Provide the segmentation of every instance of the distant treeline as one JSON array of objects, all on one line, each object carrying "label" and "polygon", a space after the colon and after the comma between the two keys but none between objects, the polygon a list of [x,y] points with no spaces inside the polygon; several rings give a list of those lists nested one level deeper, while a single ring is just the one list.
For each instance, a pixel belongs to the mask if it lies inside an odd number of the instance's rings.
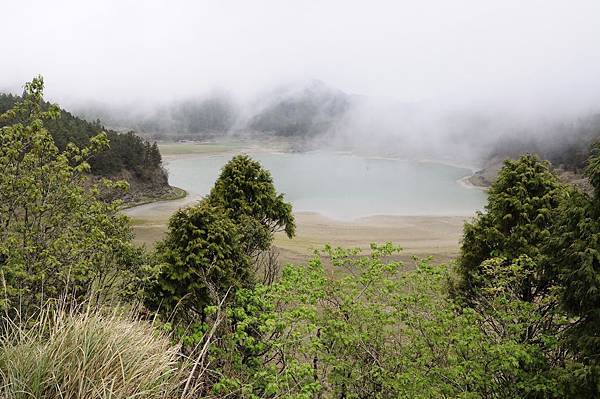
[{"label": "distant treeline", "polygon": [[[164,174],[161,170],[161,155],[156,142],[152,144],[131,132],[122,134],[104,127],[99,120],[92,122],[79,118],[61,108],[60,115],[57,119],[46,121],[45,126],[52,136],[57,146],[62,152],[70,142],[80,147],[88,146],[90,138],[104,132],[110,141],[110,148],[94,156],[90,161],[91,170],[94,175],[112,177],[124,171],[129,172],[138,179],[145,180],[155,177],[157,172]],[[0,114],[12,108],[22,97],[10,94],[0,94]],[[47,109],[50,104],[46,102],[42,107]]]},{"label": "distant treeline", "polygon": [[568,122],[565,122],[546,127],[545,131],[535,132],[526,131],[519,134],[517,132],[498,139],[490,150],[489,158],[504,158],[508,157],[515,158],[524,153],[537,153],[541,158],[549,160],[555,166],[576,172],[580,172],[585,166],[591,145],[600,139],[600,113]]}]

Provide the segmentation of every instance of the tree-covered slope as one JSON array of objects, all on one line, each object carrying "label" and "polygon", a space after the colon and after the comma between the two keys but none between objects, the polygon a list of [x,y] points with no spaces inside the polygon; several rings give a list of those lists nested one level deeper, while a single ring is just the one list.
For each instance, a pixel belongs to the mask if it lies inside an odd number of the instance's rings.
[{"label": "tree-covered slope", "polygon": [[[147,195],[153,195],[169,189],[167,176],[162,167],[161,155],[156,143],[151,143],[138,136],[133,132],[121,133],[105,128],[99,121],[89,122],[73,115],[61,108],[59,117],[46,123],[46,127],[52,136],[57,147],[62,152],[70,142],[80,147],[88,146],[90,138],[104,132],[109,140],[109,148],[94,156],[89,161],[92,174],[97,177],[120,178],[126,179],[132,187],[132,192],[127,199],[134,200],[140,195],[139,191],[145,191]],[[22,97],[9,94],[0,94],[0,114],[12,108]],[[42,107],[46,109],[51,105],[44,101]],[[4,125],[11,123],[7,121]]]}]

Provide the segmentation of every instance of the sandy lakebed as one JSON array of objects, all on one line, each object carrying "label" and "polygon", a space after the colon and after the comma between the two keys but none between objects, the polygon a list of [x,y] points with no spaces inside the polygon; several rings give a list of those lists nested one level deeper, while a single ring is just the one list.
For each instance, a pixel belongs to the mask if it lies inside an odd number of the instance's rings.
[{"label": "sandy lakebed", "polygon": [[[390,242],[402,246],[403,252],[398,258],[405,261],[412,261],[413,257],[432,257],[437,262],[447,262],[457,256],[464,223],[471,215],[466,214],[456,215],[393,215],[387,214],[348,218],[337,218],[311,211],[295,211],[297,229],[296,236],[290,240],[283,234],[276,234],[275,245],[279,250],[281,262],[304,262],[317,250],[326,244],[345,247],[357,247],[367,250],[371,243],[381,243]],[[136,242],[149,247],[165,236],[169,217],[179,208],[188,206],[201,199],[201,195],[191,192],[188,196],[179,200],[155,202],[131,208],[123,211],[132,219]],[[254,153],[256,149],[239,149],[221,145],[215,146],[186,143],[184,144],[169,144],[166,148],[164,159],[167,166],[174,160],[196,156],[204,156],[230,154],[238,152]]]}]

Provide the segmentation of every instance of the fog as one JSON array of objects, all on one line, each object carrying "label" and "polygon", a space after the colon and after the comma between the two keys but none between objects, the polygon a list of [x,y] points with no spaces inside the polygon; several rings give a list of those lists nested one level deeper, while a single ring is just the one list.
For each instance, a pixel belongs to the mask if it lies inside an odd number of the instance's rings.
[{"label": "fog", "polygon": [[72,109],[102,108],[102,117],[112,113],[139,117],[161,107],[215,97],[214,92],[237,108],[232,127],[246,126],[251,114],[282,88],[317,80],[357,101],[333,126],[328,136],[345,143],[371,138],[370,144],[384,148],[396,137],[403,137],[415,147],[434,142],[447,149],[437,138],[460,133],[466,125],[486,121],[480,135],[487,137],[523,129],[569,120],[600,111],[600,24],[596,23],[600,10],[599,1],[506,0],[500,1],[322,1],[120,1],[3,1],[0,90],[20,92],[22,84],[38,73],[45,77],[48,98]]},{"label": "fog", "polygon": [[0,87],[15,88],[39,72],[46,77],[49,95],[57,100],[84,99],[125,102],[144,100],[153,101],[190,95],[220,87],[241,95],[251,94],[266,87],[294,80],[318,79],[349,93],[416,101],[439,99],[509,100],[530,107],[538,101],[563,105],[565,95],[582,107],[597,99],[600,86],[600,26],[597,22],[600,6],[598,1],[422,1],[418,2],[396,1],[204,1],[24,1],[3,1],[3,21],[0,27],[3,61],[0,65]]}]

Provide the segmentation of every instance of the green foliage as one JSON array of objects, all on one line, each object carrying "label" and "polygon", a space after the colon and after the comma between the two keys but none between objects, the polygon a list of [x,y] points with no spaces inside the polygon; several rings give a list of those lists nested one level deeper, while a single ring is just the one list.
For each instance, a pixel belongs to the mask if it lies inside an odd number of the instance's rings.
[{"label": "green foliage", "polygon": [[190,321],[205,321],[205,307],[218,302],[230,288],[235,288],[247,285],[251,278],[249,271],[249,259],[244,253],[236,225],[228,217],[222,209],[213,206],[208,202],[203,200],[198,205],[177,211],[170,219],[167,238],[157,245],[159,271],[153,284],[149,289],[146,302],[152,309],[159,309],[163,314]]},{"label": "green foliage", "polygon": [[564,397],[564,386],[562,379],[567,373],[564,367],[568,360],[565,346],[561,338],[569,323],[567,316],[559,308],[560,289],[557,285],[547,289],[543,295],[537,295],[535,301],[528,301],[522,297],[521,285],[523,281],[531,280],[536,269],[532,259],[525,254],[510,262],[503,258],[493,258],[484,262],[481,266],[481,286],[472,300],[471,307],[481,318],[481,324],[486,334],[498,341],[503,341],[515,346],[520,352],[513,352],[517,362],[510,378],[506,378],[507,388],[512,389],[510,397],[545,398]]},{"label": "green foliage", "polygon": [[532,155],[525,155],[515,161],[507,160],[490,190],[485,213],[479,213],[473,222],[466,223],[460,257],[457,263],[458,281],[451,286],[451,291],[458,303],[467,304],[483,321],[482,325],[488,336],[494,336],[498,342],[506,342],[516,346],[513,356],[517,356],[510,378],[503,378],[509,397],[562,397],[565,393],[562,381],[567,372],[565,367],[568,357],[564,342],[560,339],[569,325],[568,319],[560,307],[560,287],[555,271],[555,260],[548,248],[549,242],[553,239],[562,203],[567,197],[567,191],[549,169],[549,165]]},{"label": "green foliage", "polygon": [[[132,135],[118,135],[110,153],[107,135],[71,135],[64,112],[42,100],[43,82],[40,77],[27,84],[24,96],[0,117],[0,305],[3,311],[0,353],[0,394],[7,398],[104,397],[372,398],[551,398],[600,397],[600,143],[593,148],[586,172],[595,191],[592,195],[563,187],[546,164],[530,154],[506,163],[491,189],[486,210],[466,225],[455,277],[445,266],[418,259],[411,269],[396,260],[400,249],[390,244],[372,246],[368,257],[355,250],[326,247],[303,266],[286,265],[280,278],[263,285],[254,273],[259,257],[271,248],[276,231],[294,237],[295,224],[290,205],[276,190],[270,173],[247,155],[235,156],[223,169],[208,197],[193,206],[176,212],[170,219],[167,236],[157,247],[152,264],[142,265],[144,253],[131,245],[132,234],[127,219],[118,212],[120,203],[104,201],[106,190],[122,189],[123,183],[105,182],[106,186],[89,186],[89,169],[106,162],[118,169],[147,170],[161,165],[159,148]],[[44,313],[44,302],[66,298],[91,309],[98,301],[118,293],[130,295],[142,280],[145,304],[161,316],[160,324],[182,345],[175,347],[147,323],[89,312],[84,314]],[[184,355],[176,366],[177,350]],[[60,132],[50,134],[47,125]]]},{"label": "green foliage", "polygon": [[283,230],[290,239],[295,235],[295,224],[291,204],[284,201],[283,194],[277,194],[271,174],[258,163],[246,155],[238,155],[233,158],[223,167],[222,171],[208,197],[209,202],[226,210],[229,216],[241,229],[246,250],[249,255],[254,255],[269,248],[273,239],[273,233]]},{"label": "green foliage", "polygon": [[578,383],[572,385],[575,390],[574,397],[593,396],[600,396],[600,338],[597,333],[600,329],[600,152],[600,144],[595,143],[585,171],[595,191],[592,196],[573,190],[558,212],[558,221],[548,246],[555,266],[554,271],[562,289],[561,302],[564,308],[575,320],[569,331],[568,338],[576,359],[582,364],[574,370],[572,379]]},{"label": "green foliage", "polygon": [[205,322],[205,306],[217,304],[229,290],[232,297],[238,288],[251,286],[255,282],[251,271],[252,257],[270,248],[274,232],[284,230],[289,237],[293,236],[295,226],[290,204],[283,201],[283,195],[277,194],[270,173],[248,156],[237,156],[225,165],[209,196],[196,205],[177,212],[170,220],[167,238],[157,246],[158,271],[147,293],[146,303],[153,309],[159,309],[163,315],[172,315],[181,320]]},{"label": "green foliage", "polygon": [[519,284],[520,299],[531,302],[538,296],[543,296],[552,285],[548,278],[548,263],[543,251],[543,246],[550,237],[555,215],[555,211],[564,195],[564,189],[556,177],[549,169],[549,165],[533,155],[525,155],[515,161],[507,160],[498,177],[489,190],[488,202],[485,213],[479,213],[473,222],[465,224],[461,253],[458,263],[459,282],[456,288],[456,294],[463,297],[468,301],[474,296],[484,277],[481,273],[481,266],[484,261],[493,258],[504,258],[509,264],[525,254],[532,260],[528,263],[532,270]]},{"label": "green foliage", "polygon": [[[510,278],[498,277],[506,283],[489,301],[494,312],[484,316],[471,309],[460,310],[445,294],[446,268],[419,261],[414,270],[407,270],[400,262],[385,260],[399,249],[389,245],[373,246],[371,256],[361,256],[358,251],[328,248],[304,266],[286,265],[281,280],[270,286],[259,286],[238,291],[235,301],[229,309],[221,337],[212,345],[208,361],[214,369],[211,374],[219,377],[206,381],[212,393],[219,397],[234,395],[245,398],[311,398],[315,397],[378,398],[418,398],[449,397],[466,398],[561,397],[560,373],[549,367],[538,346],[521,340],[522,324],[536,314],[529,303],[516,300],[511,288],[512,281],[521,278],[522,266],[516,266]],[[554,345],[551,335],[537,338],[548,340],[548,345]]]},{"label": "green foliage", "polygon": [[[88,159],[93,174],[103,176],[115,176],[124,171],[128,171],[136,177],[143,180],[150,180],[157,175],[163,175],[160,153],[156,144],[152,145],[132,132],[120,134],[101,125],[99,121],[89,122],[75,116],[70,113],[40,99],[39,105],[41,110],[54,112],[54,117],[45,121],[44,125],[52,137],[59,150],[64,152],[71,143],[81,148],[89,145],[92,138],[102,134],[106,135],[110,143]],[[0,114],[7,112],[24,98],[8,94],[0,94]],[[23,115],[13,115],[12,118],[6,118],[0,121],[0,127],[19,122],[24,123]]]},{"label": "green foliage", "polygon": [[[19,306],[24,316],[46,300],[68,295],[77,302],[87,298],[93,292],[101,296],[127,284],[126,276],[135,271],[139,260],[139,252],[131,245],[132,234],[127,218],[118,213],[119,202],[107,203],[99,200],[99,187],[83,188],[90,165],[86,162],[95,153],[108,145],[106,135],[101,135],[91,138],[89,147],[79,148],[70,143],[61,153],[43,124],[58,116],[58,108],[54,106],[43,109],[43,81],[39,77],[26,85],[24,99],[0,117],[2,121],[18,121],[0,129],[0,220],[0,241],[2,293],[0,297],[0,307],[7,309]],[[110,183],[111,188],[123,188],[123,183]]]}]

